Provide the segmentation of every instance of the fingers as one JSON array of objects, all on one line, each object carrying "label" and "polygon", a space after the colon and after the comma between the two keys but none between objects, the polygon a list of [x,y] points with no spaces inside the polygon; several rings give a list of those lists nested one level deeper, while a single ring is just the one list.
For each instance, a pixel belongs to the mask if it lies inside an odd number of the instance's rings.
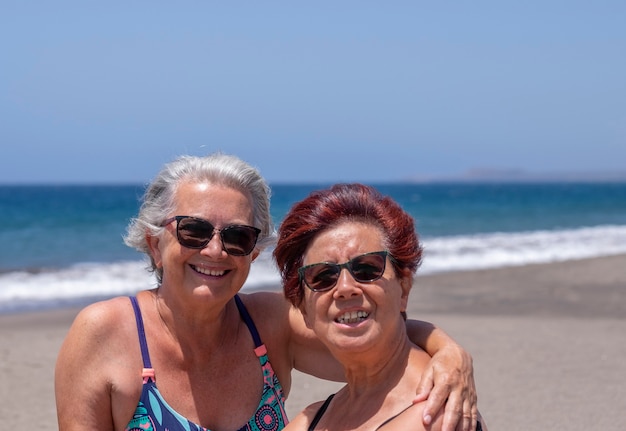
[{"label": "fingers", "polygon": [[477,405],[477,400],[470,395],[465,397],[463,401],[463,405],[461,415],[461,420],[459,420],[456,426],[456,431],[476,431],[477,419],[478,414]]},{"label": "fingers", "polygon": [[446,402],[445,407],[443,411],[442,431],[466,431],[462,429],[462,402],[455,394],[451,394],[449,398],[444,402]]},{"label": "fingers", "polygon": [[475,398],[471,404],[470,410],[471,414],[470,425],[470,431],[476,431],[477,423],[478,419],[477,398]]},{"label": "fingers", "polygon": [[416,396],[412,403],[417,403],[426,400],[429,396],[434,385],[434,380],[433,369],[429,366],[423,373],[417,388],[416,392]]},{"label": "fingers", "polygon": [[[473,380],[473,376],[466,377],[464,386],[457,383],[460,376],[453,374],[449,374],[446,381],[450,382],[447,387],[440,385],[442,390],[445,390],[447,394],[447,400],[444,399],[445,404],[442,428],[443,431],[475,431],[478,412],[477,407],[477,397]],[[433,398],[440,387],[436,385],[428,399]]]},{"label": "fingers", "polygon": [[477,397],[473,373],[472,356],[462,350],[448,349],[440,352],[435,355],[426,369],[419,384],[415,401],[426,401],[423,413],[423,423],[427,426],[431,425],[434,418],[443,416],[442,431],[475,431],[477,416]]},{"label": "fingers", "polygon": [[[461,407],[459,402],[457,406],[456,406],[458,413],[453,413],[449,406],[449,402],[448,397],[450,393],[450,386],[443,384],[439,384],[432,389],[424,407],[423,416],[423,421],[425,425],[431,425],[434,416],[435,417],[446,404],[444,420],[444,431],[446,422],[454,421],[455,426],[460,416]],[[454,427],[448,429],[448,431],[454,431]],[[452,418],[448,418],[448,416],[455,416]]]},{"label": "fingers", "polygon": [[[477,403],[477,394],[475,388],[473,374],[468,384],[469,389],[466,394],[463,405],[463,421],[464,423],[463,430],[475,431],[478,414]],[[469,426],[464,425],[467,422],[469,422]]]}]

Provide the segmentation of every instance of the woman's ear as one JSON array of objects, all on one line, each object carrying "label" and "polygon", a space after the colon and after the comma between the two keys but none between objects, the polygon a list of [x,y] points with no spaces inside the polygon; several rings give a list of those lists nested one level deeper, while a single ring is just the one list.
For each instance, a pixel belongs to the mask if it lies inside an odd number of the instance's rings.
[{"label": "woman's ear", "polygon": [[260,255],[261,252],[262,251],[257,248],[255,248],[251,254],[251,262],[254,262],[256,258]]},{"label": "woman's ear", "polygon": [[152,235],[148,232],[146,232],[145,236],[152,259],[154,263],[155,267],[160,268],[162,267],[162,259],[161,252],[159,247],[160,237]]},{"label": "woman's ear", "polygon": [[401,294],[401,311],[405,313],[408,305],[408,300],[410,291],[412,287],[414,281],[412,275],[404,277],[400,279],[400,284],[402,293]]},{"label": "woman's ear", "polygon": [[309,314],[307,313],[305,300],[303,298],[303,300],[297,308],[299,309],[305,323],[306,327],[312,330],[312,322],[310,321]]}]

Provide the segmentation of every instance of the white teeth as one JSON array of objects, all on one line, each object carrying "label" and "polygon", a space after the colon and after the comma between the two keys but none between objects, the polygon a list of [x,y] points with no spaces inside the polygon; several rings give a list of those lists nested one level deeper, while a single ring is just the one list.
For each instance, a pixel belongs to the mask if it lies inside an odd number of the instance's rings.
[{"label": "white teeth", "polygon": [[349,323],[357,323],[367,318],[370,315],[364,311],[351,311],[353,312],[348,312],[344,314],[336,319],[337,322],[346,324]]},{"label": "white teeth", "polygon": [[211,276],[220,276],[224,275],[225,271],[223,270],[219,271],[215,270],[206,269],[195,266],[191,266],[193,267],[195,271],[199,272],[199,273]]}]

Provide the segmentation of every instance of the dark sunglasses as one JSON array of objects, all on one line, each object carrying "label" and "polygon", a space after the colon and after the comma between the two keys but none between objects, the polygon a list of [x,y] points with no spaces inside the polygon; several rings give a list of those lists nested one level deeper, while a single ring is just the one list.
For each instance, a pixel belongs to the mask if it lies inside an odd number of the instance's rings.
[{"label": "dark sunglasses", "polygon": [[209,222],[203,219],[190,216],[177,216],[166,219],[161,226],[165,226],[176,220],[176,232],[178,241],[182,246],[193,249],[202,249],[208,245],[215,232],[219,232],[222,244],[223,250],[230,255],[237,256],[244,256],[249,254],[254,250],[259,234],[261,230],[253,226],[241,225],[231,225],[218,230]]},{"label": "dark sunglasses", "polygon": [[304,266],[298,269],[300,282],[304,281],[308,288],[316,292],[325,291],[330,289],[335,286],[338,280],[342,269],[346,268],[355,280],[362,283],[372,282],[381,278],[385,271],[386,266],[387,256],[391,257],[387,251],[378,251],[363,254],[355,257],[348,261],[342,264],[327,262],[322,262]]}]

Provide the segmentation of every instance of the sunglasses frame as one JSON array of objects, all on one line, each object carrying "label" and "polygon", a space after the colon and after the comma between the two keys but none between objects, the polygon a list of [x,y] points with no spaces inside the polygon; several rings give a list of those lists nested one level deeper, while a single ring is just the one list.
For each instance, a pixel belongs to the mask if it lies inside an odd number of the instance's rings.
[{"label": "sunglasses frame", "polygon": [[[221,229],[217,229],[214,225],[207,220],[202,218],[191,216],[179,215],[168,218],[162,222],[161,227],[164,227],[176,220],[176,236],[178,241],[181,246],[191,249],[204,249],[210,242],[216,233],[218,231],[223,251],[232,256],[245,256],[250,254],[254,249],[258,240],[258,237],[262,230],[254,226],[244,225],[236,225],[238,224],[229,225]],[[208,224],[212,229],[210,236],[199,246],[192,246],[185,244],[181,237],[179,229],[181,219],[192,219],[196,221]],[[256,235],[252,247],[248,252],[240,254],[238,253],[231,253],[226,247],[224,240],[224,232],[233,228],[244,228],[252,230]]]},{"label": "sunglasses frame", "polygon": [[[364,253],[354,257],[346,262],[340,264],[333,262],[320,262],[303,266],[298,269],[299,278],[300,284],[304,283],[308,288],[314,292],[322,292],[330,290],[335,287],[339,279],[341,272],[344,268],[347,269],[354,280],[360,283],[370,283],[379,280],[384,274],[386,270],[387,256],[393,261],[393,256],[386,250]],[[328,287],[321,289],[311,287],[305,279],[304,272],[311,267],[318,266],[320,265],[328,265],[336,268],[338,266],[339,270],[337,278],[334,283]],[[381,274],[373,279],[363,280],[358,279],[353,272],[352,265],[354,260],[369,255],[376,255],[384,257]]]}]

